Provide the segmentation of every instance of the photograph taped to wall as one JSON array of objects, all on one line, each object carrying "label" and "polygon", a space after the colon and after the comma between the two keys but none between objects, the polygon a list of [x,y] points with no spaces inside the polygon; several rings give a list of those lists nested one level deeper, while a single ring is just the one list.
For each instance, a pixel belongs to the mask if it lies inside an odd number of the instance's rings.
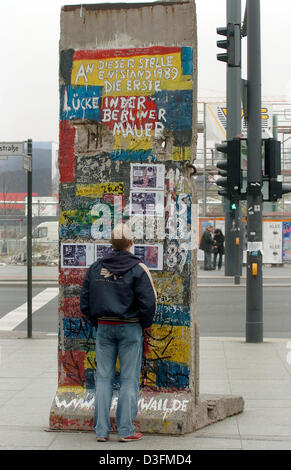
[{"label": "photograph taped to wall", "polygon": [[101,259],[106,256],[113,251],[112,245],[108,243],[109,244],[96,244],[95,247],[95,261],[99,261]]},{"label": "photograph taped to wall", "polygon": [[164,192],[160,191],[147,192],[143,192],[131,191],[130,196],[130,214],[133,216],[155,216],[162,217],[164,214]]},{"label": "photograph taped to wall", "polygon": [[86,268],[90,266],[94,261],[94,244],[81,244],[73,243],[67,244],[63,243],[65,244],[61,244],[61,268]]},{"label": "photograph taped to wall", "polygon": [[131,166],[131,189],[154,190],[164,190],[165,166],[161,164],[142,164],[132,163]]},{"label": "photograph taped to wall", "polygon": [[135,245],[131,247],[131,251],[135,256],[139,257],[144,264],[151,270],[163,270],[163,245],[159,244],[153,245],[145,245]]}]

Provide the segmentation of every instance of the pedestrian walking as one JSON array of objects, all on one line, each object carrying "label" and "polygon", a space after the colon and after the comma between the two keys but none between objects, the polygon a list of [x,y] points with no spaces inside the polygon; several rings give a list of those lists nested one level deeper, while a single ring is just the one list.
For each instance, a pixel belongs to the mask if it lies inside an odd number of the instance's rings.
[{"label": "pedestrian walking", "polygon": [[217,228],[214,232],[213,242],[214,240],[213,249],[213,269],[216,269],[217,258],[218,256],[218,270],[221,270],[222,264],[222,260],[224,252],[224,242],[225,238],[221,230]]},{"label": "pedestrian walking", "polygon": [[117,356],[120,363],[120,387],[116,415],[117,430],[121,442],[131,442],[142,438],[142,433],[136,432],[133,421],[137,414],[138,408],[138,394],[140,383],[140,376],[143,353],[143,330],[151,326],[156,308],[156,293],[149,270],[138,257],[134,256],[130,251],[133,241],[133,236],[127,225],[121,223],[116,226],[111,234],[111,241],[113,251],[89,267],[81,290],[80,301],[81,311],[96,328],[96,360],[97,364],[94,427],[97,441],[108,441],[110,431],[110,412],[115,374]]},{"label": "pedestrian walking", "polygon": [[205,230],[202,235],[199,248],[204,251],[204,270],[213,270],[211,256],[212,258],[213,240],[212,234],[213,232],[213,226],[209,225]]}]

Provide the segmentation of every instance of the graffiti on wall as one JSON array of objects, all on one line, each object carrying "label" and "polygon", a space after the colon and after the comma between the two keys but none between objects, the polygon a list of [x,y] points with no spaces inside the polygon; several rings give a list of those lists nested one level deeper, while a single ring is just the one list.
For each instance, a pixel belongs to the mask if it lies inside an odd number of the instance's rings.
[{"label": "graffiti on wall", "polygon": [[155,47],[132,49],[61,51],[60,120],[60,249],[63,257],[59,272],[60,292],[59,320],[60,324],[59,367],[59,390],[94,389],[96,365],[95,354],[95,331],[80,312],[79,297],[87,266],[106,251],[112,227],[121,220],[133,222],[137,241],[136,251],[152,271],[153,280],[158,294],[158,304],[154,324],[145,337],[145,359],[141,377],[141,384],[151,390],[184,390],[189,386],[190,364],[190,311],[191,251],[186,243],[181,243],[182,234],[191,232],[192,197],[184,177],[184,162],[191,158],[193,91],[192,73],[193,65],[193,51],[191,47]]},{"label": "graffiti on wall", "polygon": [[[71,71],[69,80],[61,86],[60,103],[60,122],[78,122],[77,129],[90,125],[91,135],[83,142],[85,151],[94,149],[89,146],[92,137],[99,146],[98,150],[107,149],[104,141],[110,134],[110,142],[112,149],[108,149],[111,157],[115,159],[137,161],[161,158],[162,153],[170,160],[189,160],[192,131],[193,86],[192,81],[192,47],[151,47],[142,49],[119,49],[99,51],[75,51],[62,73],[67,77],[67,70]],[[92,129],[92,121],[99,125],[99,132]]]}]

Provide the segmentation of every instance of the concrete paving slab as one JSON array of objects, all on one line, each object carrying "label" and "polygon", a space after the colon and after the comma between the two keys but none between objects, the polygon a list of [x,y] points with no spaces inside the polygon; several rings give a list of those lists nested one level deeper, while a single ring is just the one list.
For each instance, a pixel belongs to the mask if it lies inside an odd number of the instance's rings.
[{"label": "concrete paving slab", "polygon": [[250,409],[255,408],[253,409],[260,408],[291,408],[291,399],[281,400],[258,400],[246,399],[245,401],[245,405],[246,409]]},{"label": "concrete paving slab", "polygon": [[218,394],[232,394],[230,386],[228,380],[216,380],[214,378],[210,379],[204,379],[204,380],[200,382],[200,393],[213,393],[213,391]]},{"label": "concrete paving slab", "polygon": [[18,427],[6,426],[1,425],[0,432],[0,449],[4,448],[15,449],[22,449],[26,448],[39,449],[46,449],[52,444],[55,439],[55,436],[49,433],[42,431],[41,433],[38,426],[35,430],[31,427],[28,429]]},{"label": "concrete paving slab", "polygon": [[210,426],[201,429],[195,432],[195,437],[204,436],[214,436],[226,439],[230,438],[239,437],[239,430],[237,421],[236,416],[234,416],[222,421],[214,423]]},{"label": "concrete paving slab", "polygon": [[291,380],[232,380],[231,385],[231,393],[236,394],[240,392],[245,399],[277,399],[281,400],[287,397],[291,396]]},{"label": "concrete paving slab", "polygon": [[224,449],[291,449],[291,371],[286,360],[286,343],[276,341],[265,344],[246,344],[237,340],[222,338],[200,339],[200,393],[216,393],[242,395],[245,401],[245,409],[243,413],[226,419],[189,434],[181,436],[165,436],[145,435],[143,440],[125,445],[118,442],[117,434],[113,434],[110,443],[97,443],[93,432],[86,433],[58,432],[48,432],[49,411],[57,386],[57,337],[44,339],[31,339],[0,338],[1,359],[0,366],[0,450],[19,449],[59,449],[102,450],[113,451],[122,450],[176,450],[189,449],[193,450]]},{"label": "concrete paving slab", "polygon": [[263,380],[290,380],[290,375],[283,366],[277,365],[273,365],[273,367],[264,366],[264,367],[233,368],[233,369],[229,368],[228,372],[230,380],[248,380],[252,379]]},{"label": "concrete paving slab", "polygon": [[94,435],[86,434],[85,440],[77,433],[70,433],[70,436],[57,436],[51,445],[49,450],[71,449],[74,441],[75,443],[75,449],[84,450],[117,451],[124,451],[140,450],[144,451],[159,450],[180,450],[185,449],[189,450],[224,449],[241,449],[241,444],[240,437],[230,439],[221,437],[218,438],[214,436],[206,437],[197,437],[193,434],[182,436],[168,437],[155,435],[155,436],[144,435],[142,440],[132,443],[119,443],[117,434],[111,434],[109,442],[103,443],[96,442]]},{"label": "concrete paving slab", "polygon": [[31,398],[35,398],[42,397],[44,396],[48,398],[51,397],[53,388],[55,392],[57,385],[57,381],[56,377],[42,377],[34,380],[30,385],[25,388],[22,392],[23,397]]},{"label": "concrete paving slab", "polygon": [[242,449],[245,450],[291,450],[291,441],[285,440],[276,440],[260,439],[262,440],[254,439],[242,439]]},{"label": "concrete paving slab", "polygon": [[253,409],[247,410],[240,416],[238,416],[238,423],[239,431],[242,436],[247,435],[258,436],[282,436],[287,439],[291,434],[291,409],[262,409]]},{"label": "concrete paving slab", "polygon": [[[35,378],[39,377],[40,373],[36,366],[32,363],[28,364],[26,362],[20,363],[19,363],[15,366],[12,368],[11,364],[8,363],[0,369],[2,369],[3,376],[7,378],[11,378],[17,376],[18,379],[23,378]],[[28,372],[29,376],[26,376]]]},{"label": "concrete paving slab", "polygon": [[219,380],[224,382],[228,382],[228,372],[226,369],[224,370],[219,369],[219,366],[217,369],[203,370],[200,375],[200,381],[204,382],[207,381]]},{"label": "concrete paving slab", "polygon": [[6,392],[15,391],[21,391],[30,383],[30,379],[26,377],[17,377],[14,376],[10,377],[0,377],[0,388],[3,392],[5,390]]}]

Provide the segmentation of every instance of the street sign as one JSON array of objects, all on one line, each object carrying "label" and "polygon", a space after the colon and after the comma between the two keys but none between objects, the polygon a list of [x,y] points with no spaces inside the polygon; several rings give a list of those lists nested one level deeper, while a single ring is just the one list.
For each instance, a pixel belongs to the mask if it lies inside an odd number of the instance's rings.
[{"label": "street sign", "polygon": [[22,155],[25,153],[24,148],[24,142],[0,142],[0,157],[3,156],[7,157],[8,156],[17,156]]},{"label": "street sign", "polygon": [[31,172],[32,170],[32,157],[27,155],[24,155],[23,158],[23,168],[26,170]]}]

